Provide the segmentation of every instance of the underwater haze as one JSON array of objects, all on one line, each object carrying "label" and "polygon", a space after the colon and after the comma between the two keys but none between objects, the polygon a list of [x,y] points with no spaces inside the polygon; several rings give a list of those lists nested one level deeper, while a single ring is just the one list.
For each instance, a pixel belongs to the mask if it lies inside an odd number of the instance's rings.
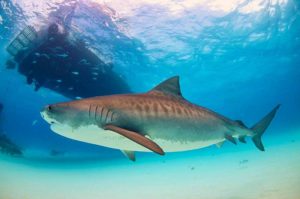
[{"label": "underwater haze", "polygon": [[[300,199],[300,4],[298,0],[160,0],[50,0],[46,1],[24,0],[0,0],[0,105],[0,178],[0,199],[92,199],[105,198],[118,199],[137,198],[240,199]],[[97,82],[87,94],[98,93],[98,87],[109,94],[113,90],[116,94],[120,92],[137,93],[147,92],[166,79],[179,75],[182,95],[192,103],[208,108],[233,120],[241,120],[246,126],[251,127],[273,109],[278,103],[282,105],[262,138],[265,148],[264,152],[258,150],[250,138],[246,138],[247,144],[239,142],[235,145],[227,140],[220,148],[215,145],[190,151],[168,152],[163,156],[153,153],[136,152],[136,162],[130,161],[118,150],[90,144],[66,138],[53,132],[41,116],[40,111],[47,105],[82,98],[81,91],[76,90],[75,82],[80,81],[89,85],[97,77]],[[48,60],[33,69],[31,65],[37,64],[37,58],[23,64],[24,58],[18,60],[9,49],[10,44],[18,38],[24,28],[31,26],[40,35],[44,34],[44,29],[57,22],[69,41],[85,47],[76,47],[77,51],[84,50],[88,57],[101,63],[98,68],[88,64],[88,58],[82,59],[86,67],[86,76],[80,76],[74,69],[73,60],[59,47],[56,56],[36,51],[43,45],[49,45],[41,40],[29,41],[35,44],[23,49],[15,46],[19,53],[26,52],[24,56],[43,57]],[[69,67],[71,73],[61,72],[43,66],[48,63],[60,63],[59,67]],[[22,64],[29,69],[24,72],[21,68]],[[118,81],[123,85],[113,84]]]}]

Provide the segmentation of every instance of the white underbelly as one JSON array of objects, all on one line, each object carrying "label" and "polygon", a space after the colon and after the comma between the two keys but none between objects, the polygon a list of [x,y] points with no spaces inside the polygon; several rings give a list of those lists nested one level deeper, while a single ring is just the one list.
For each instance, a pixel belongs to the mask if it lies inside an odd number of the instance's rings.
[{"label": "white underbelly", "polygon": [[[88,143],[107,147],[112,148],[123,150],[138,151],[150,152],[148,149],[134,142],[123,136],[122,136],[115,132],[108,130],[102,129],[95,125],[85,126],[86,127],[81,127],[74,129],[67,125],[62,125],[52,124],[51,129],[56,133],[68,138]],[[220,142],[220,140],[195,141],[189,142],[181,142],[169,140],[161,139],[151,139],[156,143],[166,152],[171,152],[191,150],[201,148]]]}]

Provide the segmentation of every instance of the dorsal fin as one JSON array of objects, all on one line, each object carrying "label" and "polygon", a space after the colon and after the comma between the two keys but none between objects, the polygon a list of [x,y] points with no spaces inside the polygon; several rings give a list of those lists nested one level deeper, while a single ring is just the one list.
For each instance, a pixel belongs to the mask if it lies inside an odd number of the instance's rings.
[{"label": "dorsal fin", "polygon": [[153,94],[157,93],[157,91],[162,93],[165,94],[173,95],[178,97],[182,97],[181,91],[180,88],[179,80],[179,76],[174,76],[164,81],[148,92],[149,94]]}]

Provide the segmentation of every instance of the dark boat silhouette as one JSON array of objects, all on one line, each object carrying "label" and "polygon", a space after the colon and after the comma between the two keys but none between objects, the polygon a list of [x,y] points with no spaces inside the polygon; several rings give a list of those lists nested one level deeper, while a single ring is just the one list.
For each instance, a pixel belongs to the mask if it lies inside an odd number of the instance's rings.
[{"label": "dark boat silhouette", "polygon": [[36,91],[43,87],[47,88],[63,95],[69,98],[82,98],[101,95],[106,95],[118,93],[128,93],[130,90],[125,80],[113,70],[113,64],[105,62],[97,56],[95,52],[86,45],[82,40],[72,37],[69,33],[69,26],[67,25],[72,17],[73,8],[68,12],[64,11],[66,17],[60,18],[56,18],[49,20],[49,24],[45,26],[38,31],[32,26],[28,26],[23,29],[8,46],[7,50],[12,57],[7,63],[7,68],[13,68],[17,67],[18,72],[25,76],[28,84],[33,84]]}]

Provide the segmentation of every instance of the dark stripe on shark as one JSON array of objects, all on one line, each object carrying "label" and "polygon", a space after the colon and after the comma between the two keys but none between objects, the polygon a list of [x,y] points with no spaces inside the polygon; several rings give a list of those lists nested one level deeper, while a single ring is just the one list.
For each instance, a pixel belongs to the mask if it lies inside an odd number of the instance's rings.
[{"label": "dark stripe on shark", "polygon": [[90,103],[89,108],[89,119],[90,117],[91,111],[91,107],[92,105]]},{"label": "dark stripe on shark", "polygon": [[108,115],[110,111],[111,110],[107,110],[106,116],[104,121],[107,122]]},{"label": "dark stripe on shark", "polygon": [[159,103],[160,107],[161,105],[162,111],[167,117],[169,114],[168,109],[162,104],[164,103]]},{"label": "dark stripe on shark", "polygon": [[103,113],[104,109],[104,107],[102,107],[100,115],[100,122],[102,122]]},{"label": "dark stripe on shark", "polygon": [[111,111],[110,120],[110,122],[113,122],[113,117],[115,113],[113,112],[115,111]]}]

